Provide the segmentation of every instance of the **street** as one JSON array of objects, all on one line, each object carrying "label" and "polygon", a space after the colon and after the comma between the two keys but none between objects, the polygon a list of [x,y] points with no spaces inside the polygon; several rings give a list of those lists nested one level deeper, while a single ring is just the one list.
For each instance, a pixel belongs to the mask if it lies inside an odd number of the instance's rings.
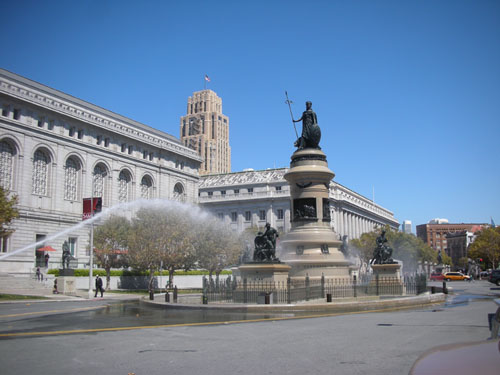
[{"label": "street", "polygon": [[[492,298],[499,298],[500,290],[486,281],[452,282],[447,284],[458,294],[450,295],[446,303],[418,309],[369,313],[356,313],[301,319],[292,316],[270,317],[233,315],[221,317],[228,320],[177,311],[173,314],[162,310],[143,308],[131,302],[109,304],[102,300],[91,301],[38,303],[23,307],[24,303],[0,304],[1,337],[0,350],[4,374],[34,373],[41,374],[66,374],[76,372],[80,374],[165,374],[273,374],[407,374],[412,365],[421,354],[434,347],[445,344],[486,340],[489,336],[487,314],[495,312],[497,307]],[[191,325],[204,320],[220,322],[216,324]],[[17,332],[30,334],[26,336],[8,336]],[[252,322],[242,323],[247,318]]]}]

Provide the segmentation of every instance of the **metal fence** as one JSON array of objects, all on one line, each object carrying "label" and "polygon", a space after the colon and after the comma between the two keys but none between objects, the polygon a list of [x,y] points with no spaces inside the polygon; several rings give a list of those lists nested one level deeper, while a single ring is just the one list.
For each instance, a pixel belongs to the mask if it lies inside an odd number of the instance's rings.
[{"label": "metal fence", "polygon": [[352,281],[335,280],[322,278],[311,280],[308,276],[303,280],[292,280],[288,278],[286,282],[267,282],[231,279],[230,277],[223,281],[203,278],[203,303],[233,303],[256,304],[289,304],[302,301],[325,299],[330,303],[333,299],[346,298],[357,298],[369,296],[392,296],[415,295],[425,292],[427,288],[426,279],[424,274],[403,278],[405,279],[364,276],[358,280],[354,277]]}]

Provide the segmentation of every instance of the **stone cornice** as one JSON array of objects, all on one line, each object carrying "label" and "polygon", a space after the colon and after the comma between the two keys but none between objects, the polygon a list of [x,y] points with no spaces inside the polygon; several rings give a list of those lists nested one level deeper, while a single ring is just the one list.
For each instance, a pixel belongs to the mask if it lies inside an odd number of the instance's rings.
[{"label": "stone cornice", "polygon": [[0,92],[12,97],[22,100],[58,113],[110,131],[162,149],[201,162],[202,160],[196,152],[184,146],[174,137],[145,125],[78,99],[10,72],[0,69]]}]

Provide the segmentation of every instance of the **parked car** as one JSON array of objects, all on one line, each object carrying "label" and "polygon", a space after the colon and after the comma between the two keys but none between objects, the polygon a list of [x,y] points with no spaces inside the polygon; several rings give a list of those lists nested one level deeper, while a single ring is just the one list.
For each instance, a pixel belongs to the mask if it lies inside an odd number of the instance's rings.
[{"label": "parked car", "polygon": [[490,272],[486,271],[482,271],[481,273],[480,271],[480,275],[481,279],[486,279],[490,276]]},{"label": "parked car", "polygon": [[444,275],[442,273],[438,273],[432,272],[430,276],[430,281],[440,281],[444,280]]},{"label": "parked car", "polygon": [[460,272],[448,272],[444,274],[444,279],[445,281],[449,281],[456,280],[461,281],[465,280],[470,281],[470,276],[464,274]]},{"label": "parked car", "polygon": [[488,279],[488,281],[497,285],[498,286],[500,286],[500,269],[498,270],[492,270],[492,271]]}]

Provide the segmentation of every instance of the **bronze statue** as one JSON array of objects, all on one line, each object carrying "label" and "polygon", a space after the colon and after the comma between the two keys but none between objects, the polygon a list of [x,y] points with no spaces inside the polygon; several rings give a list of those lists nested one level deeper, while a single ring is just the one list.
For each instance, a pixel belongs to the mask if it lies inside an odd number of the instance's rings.
[{"label": "bronze statue", "polygon": [[67,241],[64,241],[62,248],[63,249],[62,258],[62,263],[63,269],[69,269],[70,261],[73,257],[72,257],[69,249],[69,245]]},{"label": "bronze statue", "polygon": [[276,229],[272,228],[269,223],[266,223],[266,229],[264,233],[260,232],[259,231],[254,241],[255,247],[253,258],[254,261],[262,262],[263,261],[279,261],[275,254],[276,250],[276,240],[279,235]]},{"label": "bronze statue", "polygon": [[393,250],[386,244],[388,241],[385,236],[386,232],[385,230],[382,230],[381,235],[377,237],[376,242],[377,246],[374,251],[373,255],[373,259],[371,260],[370,264],[391,264],[395,263],[391,257]]},{"label": "bronze statue", "polygon": [[297,140],[294,144],[299,150],[307,148],[311,148],[320,149],[319,144],[321,137],[321,131],[319,126],[317,122],[317,118],[316,114],[312,109],[312,102],[308,101],[306,103],[306,109],[303,113],[301,118],[297,120],[292,119],[294,123],[302,121],[303,126],[302,129],[302,135]]}]

